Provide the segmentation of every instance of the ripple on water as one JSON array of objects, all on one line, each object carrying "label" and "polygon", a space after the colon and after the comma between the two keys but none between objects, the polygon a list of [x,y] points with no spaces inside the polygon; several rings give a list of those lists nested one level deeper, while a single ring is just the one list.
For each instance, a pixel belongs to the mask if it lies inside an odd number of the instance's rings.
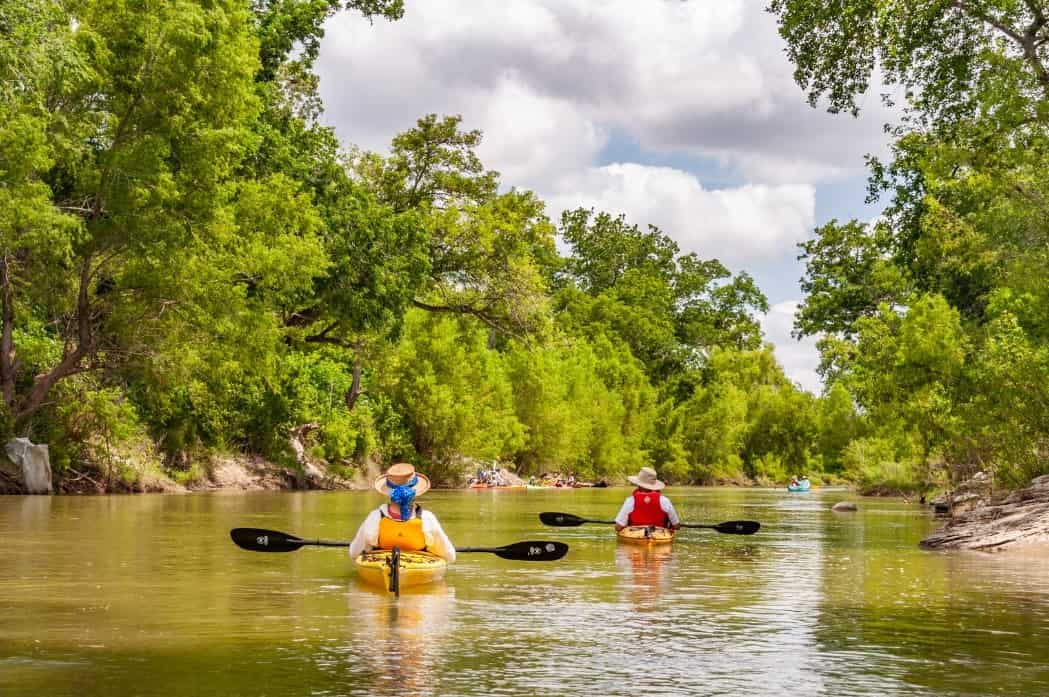
[{"label": "ripple on water", "polygon": [[916,547],[933,524],[917,508],[892,500],[863,500],[855,515],[833,515],[830,504],[852,496],[842,491],[819,491],[800,496],[767,490],[676,489],[669,492],[685,521],[706,523],[744,518],[760,520],[763,529],[751,538],[684,529],[670,550],[648,550],[617,544],[608,525],[545,529],[535,517],[540,510],[560,510],[609,519],[627,493],[626,489],[491,496],[467,492],[435,492],[427,497],[458,545],[489,545],[524,539],[562,539],[572,547],[564,561],[548,564],[515,563],[486,555],[463,555],[440,586],[395,598],[357,584],[345,553],[312,548],[286,555],[257,555],[235,549],[225,536],[230,527],[250,525],[320,536],[346,536],[377,501],[367,494],[289,494],[236,497],[111,497],[55,500],[49,509],[23,509],[21,499],[0,499],[0,534],[12,543],[0,561],[0,690],[4,697],[129,694],[328,695],[684,695],[1030,695],[1043,693],[1049,674],[1049,562],[1037,557],[931,554]]}]

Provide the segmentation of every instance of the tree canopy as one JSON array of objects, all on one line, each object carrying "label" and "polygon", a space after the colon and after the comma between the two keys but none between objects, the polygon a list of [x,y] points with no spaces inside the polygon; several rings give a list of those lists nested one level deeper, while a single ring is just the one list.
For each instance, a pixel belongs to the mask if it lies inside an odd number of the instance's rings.
[{"label": "tree canopy", "polygon": [[424,463],[439,481],[454,482],[476,461],[501,460],[526,475],[555,470],[611,479],[650,463],[672,482],[780,482],[800,472],[877,487],[922,488],[947,484],[977,469],[992,469],[1000,481],[1015,485],[1045,471],[1049,444],[1049,208],[1045,7],[1036,0],[941,2],[772,0],[800,84],[814,103],[853,113],[876,78],[905,98],[889,162],[871,161],[871,194],[888,202],[877,222],[828,221],[799,250],[806,271],[796,333],[819,337],[825,393],[813,396],[792,384],[763,340],[760,321],[769,304],[750,274],[676,245],[674,235],[611,211],[568,209],[555,221],[539,196],[500,179],[478,156],[482,135],[457,115],[426,114],[377,154],[341,142],[323,121],[315,64],[325,21],[339,10],[357,12],[363,21],[394,21],[405,11],[400,0],[218,0],[178,2],[0,0],[0,375],[5,431],[50,442],[58,471],[112,466],[120,447],[157,451],[170,477],[201,477],[211,455],[240,449],[301,468],[288,433],[310,434],[308,457],[350,474],[398,458]]}]

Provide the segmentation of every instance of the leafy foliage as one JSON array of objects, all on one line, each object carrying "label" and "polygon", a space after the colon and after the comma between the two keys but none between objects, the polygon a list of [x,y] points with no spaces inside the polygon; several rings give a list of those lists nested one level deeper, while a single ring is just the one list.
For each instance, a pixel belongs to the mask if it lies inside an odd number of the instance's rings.
[{"label": "leafy foliage", "polygon": [[1015,487],[1049,470],[1049,421],[1044,410],[1049,390],[1045,372],[1049,256],[1049,191],[1044,174],[1049,157],[1049,10],[1041,0],[925,2],[773,0],[769,9],[778,14],[799,81],[814,105],[826,96],[831,110],[856,110],[858,96],[866,91],[876,68],[886,82],[902,87],[908,99],[889,163],[872,161],[871,194],[890,194],[889,205],[877,226],[832,223],[818,230],[816,239],[803,245],[806,299],[796,329],[800,334],[821,334],[822,372],[836,391],[846,390],[861,408],[866,433],[844,447],[845,474],[871,487],[881,480],[902,487],[949,485],[979,470],[992,471],[1001,483]]},{"label": "leafy foliage", "polygon": [[[837,387],[822,401],[790,384],[762,339],[758,317],[769,305],[751,277],[696,254],[682,254],[668,234],[601,211],[569,210],[555,227],[535,193],[506,187],[476,154],[482,137],[456,116],[424,115],[383,154],[346,150],[321,118],[315,63],[325,20],[341,9],[396,21],[404,10],[401,0],[222,0],[165,2],[0,0],[0,381],[6,431],[50,440],[57,463],[71,471],[93,464],[114,481],[125,477],[114,446],[136,444],[161,453],[172,475],[183,481],[200,475],[200,455],[229,449],[257,453],[290,464],[288,436],[309,425],[309,454],[344,470],[402,459],[417,462],[439,481],[454,482],[476,460],[511,462],[522,474],[561,470],[587,478],[619,477],[649,463],[674,482],[777,481],[800,469],[841,468],[850,442],[866,433],[854,393]],[[854,274],[846,247],[865,235],[859,227],[828,227],[807,252],[816,276],[844,280],[820,307],[823,286],[813,284],[810,332],[879,317],[878,302],[900,302],[895,240],[871,245],[868,265]],[[956,243],[987,209],[976,204],[964,224],[945,214],[938,243],[973,258],[973,295],[998,329],[960,350],[982,343],[1040,371],[1046,358],[1015,332],[1048,331],[1036,284],[1005,295],[980,274],[990,263],[981,246]],[[900,333],[899,377],[924,386],[919,374],[933,364],[941,372],[929,400],[970,381],[964,361],[938,359],[969,314],[954,315],[930,299],[930,308],[901,323],[886,315],[884,332]],[[987,369],[987,380],[1004,386],[1017,376]],[[987,412],[1028,419],[1002,404],[985,404]],[[930,266],[914,286],[951,275]],[[1013,254],[1017,278],[1035,262]],[[886,169],[886,178],[911,183],[905,173]],[[569,250],[563,256],[554,244],[558,232]],[[1042,185],[1034,177],[1023,180],[1028,192]],[[929,416],[934,401],[914,407]],[[873,324],[854,335],[878,334]]]}]

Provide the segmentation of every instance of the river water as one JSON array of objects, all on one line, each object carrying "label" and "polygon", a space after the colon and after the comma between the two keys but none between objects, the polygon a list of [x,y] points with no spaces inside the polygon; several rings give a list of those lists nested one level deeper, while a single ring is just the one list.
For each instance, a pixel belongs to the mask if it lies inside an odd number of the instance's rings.
[{"label": "river water", "polygon": [[[768,490],[668,489],[686,522],[758,519],[764,528],[751,538],[690,529],[680,533],[671,551],[652,551],[617,545],[609,525],[546,529],[537,519],[539,511],[561,511],[610,520],[628,489],[560,491],[431,491],[421,501],[437,514],[458,546],[491,546],[526,539],[560,539],[572,545],[568,557],[553,563],[520,563],[481,554],[462,555],[441,585],[395,599],[359,585],[344,551],[314,547],[283,555],[240,551],[227,538],[230,527],[267,527],[308,537],[351,538],[357,524],[381,499],[368,492],[0,498],[0,696],[133,695],[664,695],[1035,695],[1049,694],[1049,555],[925,553],[916,544],[935,524],[924,511],[899,501],[859,499],[839,490],[797,494]],[[860,513],[834,514],[829,505],[845,498],[858,501]]]}]

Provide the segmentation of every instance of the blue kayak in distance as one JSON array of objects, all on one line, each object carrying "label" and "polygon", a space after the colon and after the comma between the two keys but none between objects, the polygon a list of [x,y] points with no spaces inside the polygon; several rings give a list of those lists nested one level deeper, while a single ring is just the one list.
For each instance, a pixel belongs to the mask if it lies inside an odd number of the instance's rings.
[{"label": "blue kayak in distance", "polygon": [[797,493],[806,492],[810,491],[811,487],[811,482],[807,479],[801,479],[796,486],[790,484],[786,487],[788,491]]}]

